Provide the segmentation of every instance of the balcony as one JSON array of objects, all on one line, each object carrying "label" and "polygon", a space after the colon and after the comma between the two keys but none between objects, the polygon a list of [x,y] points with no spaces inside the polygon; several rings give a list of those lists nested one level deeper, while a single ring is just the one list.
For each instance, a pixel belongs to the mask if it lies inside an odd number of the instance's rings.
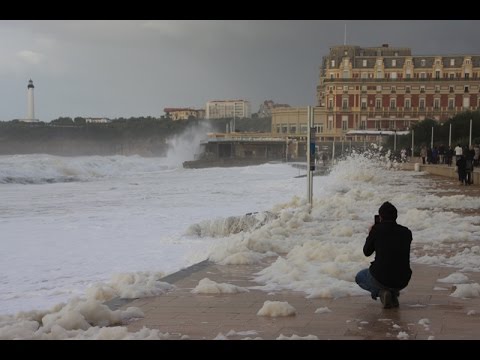
[{"label": "balcony", "polygon": [[406,83],[411,82],[409,83],[416,82],[438,82],[467,81],[467,82],[474,81],[478,81],[478,77],[477,79],[472,78],[454,77],[456,78],[443,78],[439,79],[431,78],[423,78],[425,79],[417,78],[406,78],[388,79],[384,78],[382,79],[372,78],[366,79],[358,78],[340,79],[342,78],[336,79],[325,79],[322,81],[332,83],[338,82],[342,82],[359,83],[357,82],[366,83],[370,82],[383,83],[402,83],[400,82]]}]

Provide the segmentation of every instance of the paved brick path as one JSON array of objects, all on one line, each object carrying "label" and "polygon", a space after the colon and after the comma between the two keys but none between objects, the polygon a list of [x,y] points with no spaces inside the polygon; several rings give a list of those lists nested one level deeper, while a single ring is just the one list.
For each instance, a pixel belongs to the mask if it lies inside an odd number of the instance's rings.
[{"label": "paved brick path", "polygon": [[[248,333],[227,336],[228,339],[256,338],[275,339],[281,334],[289,337],[294,334],[300,336],[314,335],[319,339],[396,339],[400,338],[417,339],[480,339],[480,298],[462,299],[451,297],[454,285],[436,283],[437,279],[445,277],[456,270],[451,268],[412,264],[413,274],[410,284],[401,294],[399,309],[383,309],[379,300],[375,302],[368,295],[336,299],[306,299],[304,293],[290,292],[278,292],[271,294],[253,289],[247,293],[212,295],[196,295],[189,292],[205,277],[219,283],[227,283],[245,287],[259,285],[251,281],[253,274],[266,266],[266,262],[253,266],[222,266],[205,261],[191,268],[169,276],[165,280],[175,285],[177,289],[162,296],[138,299],[123,306],[137,306],[145,313],[145,317],[128,325],[129,331],[138,331],[144,326],[170,333],[173,339],[180,339],[183,334],[192,339],[214,339],[220,333],[226,335],[231,330]],[[471,196],[480,196],[480,187],[459,186],[454,179],[448,179],[437,176],[427,176],[432,184],[431,191],[435,192],[439,188],[452,190],[440,195],[465,194]],[[266,300],[286,301],[297,310],[296,316],[271,318],[256,315]],[[480,273],[465,273],[472,281],[480,283]],[[327,306],[332,312],[315,314],[315,309]],[[435,287],[445,289],[434,291]]]}]

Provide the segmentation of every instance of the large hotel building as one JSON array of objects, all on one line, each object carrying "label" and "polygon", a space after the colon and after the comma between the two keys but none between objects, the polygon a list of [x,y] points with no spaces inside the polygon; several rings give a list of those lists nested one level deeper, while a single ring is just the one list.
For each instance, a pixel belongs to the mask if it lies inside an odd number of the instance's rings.
[{"label": "large hotel building", "polygon": [[[324,140],[345,139],[349,131],[356,130],[406,130],[414,123],[428,118],[443,122],[458,113],[467,110],[480,110],[479,86],[480,82],[480,55],[413,55],[410,48],[390,47],[386,44],[379,47],[363,47],[347,45],[331,47],[328,55],[323,57],[317,89],[317,105],[314,109],[314,122],[317,132],[317,137]],[[277,135],[298,136],[307,134],[307,108],[279,108],[272,110],[272,132]]]}]

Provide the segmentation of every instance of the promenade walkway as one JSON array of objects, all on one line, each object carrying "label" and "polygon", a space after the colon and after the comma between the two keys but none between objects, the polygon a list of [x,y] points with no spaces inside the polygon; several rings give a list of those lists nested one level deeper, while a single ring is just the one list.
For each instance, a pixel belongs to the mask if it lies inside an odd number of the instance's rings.
[{"label": "promenade walkway", "polygon": [[[302,337],[313,336],[317,339],[414,339],[418,340],[463,339],[480,339],[480,297],[465,299],[450,296],[454,290],[454,285],[436,282],[456,271],[452,268],[412,264],[413,275],[410,284],[401,294],[399,309],[383,309],[379,300],[375,302],[368,295],[334,299],[306,299],[304,293],[286,291],[271,293],[255,290],[245,293],[210,295],[194,295],[190,292],[205,276],[218,283],[227,283],[244,287],[257,286],[252,280],[255,273],[275,259],[266,259],[264,263],[255,265],[222,266],[205,261],[163,279],[175,285],[176,289],[162,296],[143,298],[124,304],[123,308],[137,306],[145,313],[145,317],[129,324],[128,331],[137,331],[144,327],[159,329],[163,333],[170,333],[172,339],[188,338],[193,339],[241,339],[248,338],[277,339],[282,335],[286,337],[298,336]],[[450,191],[439,193],[443,196],[454,194],[465,194],[471,196],[480,196],[480,186],[459,186],[455,179],[428,175],[432,185],[429,191],[435,192],[439,189]],[[275,301],[286,301],[296,309],[296,315],[285,317],[266,317],[256,315],[266,300]],[[480,283],[480,273],[465,273],[472,282]],[[332,312],[315,313],[315,309],[326,307]],[[448,248],[439,248],[439,252],[448,252]],[[413,244],[412,251],[422,252]],[[479,210],[468,210],[469,215]]]}]

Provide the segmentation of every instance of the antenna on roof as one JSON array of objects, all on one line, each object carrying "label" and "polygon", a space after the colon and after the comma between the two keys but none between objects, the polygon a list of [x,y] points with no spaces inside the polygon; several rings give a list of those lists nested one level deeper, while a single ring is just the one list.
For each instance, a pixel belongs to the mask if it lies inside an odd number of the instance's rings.
[{"label": "antenna on roof", "polygon": [[347,31],[347,25],[345,22],[345,26],[344,39],[344,45],[346,45]]}]

